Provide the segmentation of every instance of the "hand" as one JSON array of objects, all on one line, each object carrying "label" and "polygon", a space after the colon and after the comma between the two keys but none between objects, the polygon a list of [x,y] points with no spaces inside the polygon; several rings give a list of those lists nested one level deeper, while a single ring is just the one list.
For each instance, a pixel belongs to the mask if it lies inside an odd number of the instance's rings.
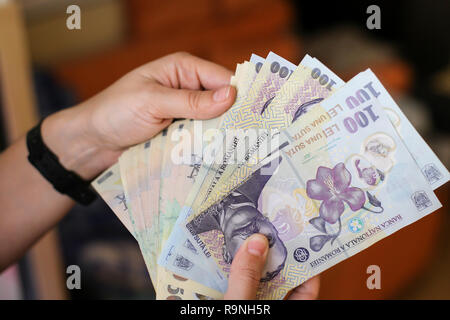
[{"label": "hand", "polygon": [[174,118],[210,119],[224,113],[235,100],[236,90],[228,84],[232,73],[225,68],[185,53],[175,53],[151,62],[130,72],[102,92],[76,107],[64,110],[49,117],[42,123],[42,135],[47,146],[58,156],[61,163],[66,169],[74,171],[86,179],[91,179],[114,163],[122,152],[128,147],[151,138],[170,124]]},{"label": "hand", "polygon": [[[247,239],[240,247],[233,261],[230,274],[228,290],[225,294],[224,299],[245,300],[252,299],[256,299],[256,295],[267,256],[268,252],[268,242],[266,236],[259,234],[254,234]],[[291,291],[288,300],[306,300],[317,299],[319,291],[320,283],[319,275],[305,282]]]}]

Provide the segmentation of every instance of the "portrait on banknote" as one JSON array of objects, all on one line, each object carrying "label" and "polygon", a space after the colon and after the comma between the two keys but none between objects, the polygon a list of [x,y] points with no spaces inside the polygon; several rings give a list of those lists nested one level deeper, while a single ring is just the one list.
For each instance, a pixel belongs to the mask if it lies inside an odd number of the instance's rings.
[{"label": "portrait on banknote", "polygon": [[235,255],[243,242],[250,236],[255,233],[260,233],[265,235],[269,242],[269,254],[271,257],[270,263],[267,264],[263,273],[262,281],[269,281],[276,277],[284,267],[287,255],[287,250],[283,242],[279,236],[277,229],[267,217],[265,217],[258,207],[258,200],[266,184],[272,176],[268,169],[274,172],[280,163],[282,158],[278,157],[273,160],[258,170],[247,180],[226,197],[218,203],[206,210],[189,223],[187,227],[191,230],[192,234],[196,235],[213,230],[218,230],[224,235],[223,254],[223,259],[227,264],[231,264]]}]

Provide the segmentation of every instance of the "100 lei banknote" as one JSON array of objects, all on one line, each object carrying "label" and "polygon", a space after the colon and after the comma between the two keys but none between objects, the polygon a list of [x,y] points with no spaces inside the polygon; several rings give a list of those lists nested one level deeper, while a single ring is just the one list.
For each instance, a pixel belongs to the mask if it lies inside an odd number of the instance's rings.
[{"label": "100 lei banknote", "polygon": [[[249,168],[246,161],[253,156],[252,151],[256,151],[261,145],[265,145],[265,141],[269,141],[269,134],[265,133],[260,136],[256,136],[248,142],[244,138],[248,132],[239,137],[240,131],[232,131],[238,134],[230,138],[231,134],[226,136],[229,143],[225,145],[225,155],[239,154],[245,142],[251,146],[242,152],[243,158],[230,160],[224,156],[220,162],[216,160],[211,163],[203,163],[197,179],[197,183],[193,187],[177,222],[179,226],[193,212],[197,212],[202,208],[205,208],[217,200],[217,195],[222,194],[218,191],[213,192],[217,187],[220,191],[223,183],[232,181],[236,184],[249,175]],[[267,84],[271,87],[289,87],[291,92],[295,89],[296,95],[289,100],[297,99],[295,103],[299,103],[300,107],[307,106],[317,103],[331,95],[335,89],[341,86],[344,82],[319,61],[307,55],[291,74],[288,80],[271,76],[269,81],[259,81]],[[232,115],[235,122],[231,122],[224,128],[233,129],[244,129],[251,130],[255,128],[280,129],[290,124],[291,119],[290,110],[287,111],[281,108],[273,112],[274,107],[271,103],[264,111],[264,116],[255,111],[251,122],[241,119],[247,119],[244,115],[249,112],[246,108],[240,116]],[[173,260],[175,256],[171,253],[177,248],[178,256],[188,257],[189,253],[182,245],[186,241],[180,232],[174,232],[169,240],[168,245],[161,255],[159,263],[174,271],[179,268]],[[264,97],[280,105],[280,100],[275,91],[262,88],[261,90],[273,96]],[[265,61],[270,64],[283,65],[283,60],[277,61],[277,56],[271,52]],[[281,68],[264,66],[260,69],[271,72]],[[225,287],[228,280],[223,277],[222,282]],[[263,97],[263,94],[254,96],[255,99]],[[278,81],[283,82],[276,85],[271,84]],[[203,250],[195,244],[196,250]],[[200,208],[199,210],[188,210],[191,208]],[[219,153],[219,157],[223,155]]]},{"label": "100 lei banknote", "polygon": [[[182,232],[179,232],[180,223],[172,229],[172,234],[167,244],[164,249],[164,256],[171,258],[159,264],[171,270],[177,270],[180,275],[186,275],[190,278],[212,288],[218,288],[211,281],[219,283],[218,289],[224,292],[227,282],[215,265],[205,263],[198,255],[198,251],[191,243]],[[194,124],[194,132],[187,132],[183,130],[175,133],[178,139],[182,137],[184,132],[189,136],[185,138],[185,142],[189,137],[189,141],[194,144],[194,149],[192,153],[184,151],[189,157],[188,161],[183,160],[176,164],[180,167],[176,171],[191,170],[190,176],[195,185],[189,185],[179,191],[180,196],[185,194],[186,190],[198,188],[201,184],[201,177],[205,174],[202,172],[203,152],[203,147],[208,147],[208,135],[203,135],[201,131],[216,128],[223,121],[223,117],[206,121],[197,126]],[[230,110],[230,112],[239,106],[245,98],[247,92],[257,75],[259,70],[253,62],[261,65],[264,59],[256,55],[252,55],[251,62],[245,62],[238,67],[235,76],[231,78],[231,83],[236,86],[237,92],[236,100]],[[181,141],[174,149],[172,153],[177,153],[178,147],[183,145]],[[170,244],[173,243],[181,244],[178,248]],[[187,149],[191,150],[192,146],[189,142]],[[190,164],[191,160],[195,161],[195,164]],[[195,146],[200,144],[200,150]],[[183,254],[177,253],[181,250]],[[205,137],[207,141],[202,141]],[[200,130],[200,134],[196,133]],[[183,205],[182,201],[179,205]],[[199,130],[195,129],[198,126]]]},{"label": "100 lei banknote", "polygon": [[[352,85],[355,83],[366,83],[365,92],[377,98],[394,127],[419,167],[422,173],[429,183],[433,190],[437,188],[448,181],[450,176],[448,171],[431,149],[415,129],[372,71],[369,69],[354,77],[348,84]],[[290,79],[285,85],[290,87],[290,89],[283,87],[279,95],[273,100],[271,108],[284,108],[286,125],[294,123],[296,121],[301,121],[301,116],[308,112],[315,104],[302,103],[302,101],[292,88],[302,89],[297,84]],[[252,171],[257,159],[251,159],[254,161],[247,161],[244,170],[237,170],[233,176],[227,178],[227,185],[223,185],[217,188],[209,196],[207,200],[201,203],[192,202],[191,206],[193,215],[211,205],[229,192],[230,186],[238,184],[249,175]],[[357,104],[366,97],[361,94],[355,98],[351,99],[352,103]],[[314,69],[309,71],[312,74],[318,72]],[[314,101],[311,98],[305,101]],[[193,219],[192,215],[189,219]],[[286,103],[279,103],[283,101]]]},{"label": "100 lei banknote", "polygon": [[302,116],[302,120],[280,133],[280,143],[286,145],[281,151],[268,157],[251,176],[220,201],[196,216],[186,227],[192,239],[204,247],[203,254],[220,266],[225,276],[229,271],[229,267],[240,244],[252,233],[259,232],[267,236],[270,243],[269,256],[258,298],[283,298],[289,290],[315,275],[439,208],[440,204],[424,175],[417,175],[418,166],[391,123],[379,102],[367,88],[368,82],[354,81],[345,86],[336,94]]},{"label": "100 lei banknote", "polygon": [[[242,154],[242,157],[237,156],[235,161],[229,163],[225,160],[219,163],[215,162],[209,166],[207,175],[203,181],[200,189],[195,190],[196,196],[193,202],[186,203],[189,207],[194,208],[193,214],[208,207],[220,197],[223,187],[227,188],[230,183],[237,184],[250,175],[253,165],[265,157],[267,150],[271,152],[274,148],[272,140],[268,138],[270,134],[267,130],[273,129],[277,130],[287,128],[303,114],[312,107],[332,95],[344,82],[336,75],[319,61],[306,55],[300,64],[291,75],[291,76],[281,87],[266,110],[266,116],[255,123],[244,132],[237,129],[236,134],[241,136],[235,144],[228,134],[226,139],[232,143],[226,149],[226,154]],[[242,130],[240,123],[236,123],[233,128]],[[246,150],[242,151],[245,142],[249,145]],[[254,129],[268,129],[258,131]]]},{"label": "100 lei banknote", "polygon": [[[278,89],[288,78],[295,66],[279,56],[271,52],[265,60],[253,54],[248,70],[247,83],[251,87],[246,87],[244,82],[243,86],[238,86],[238,96],[235,103],[225,115],[221,119],[221,128],[225,129],[233,127],[246,128],[255,127],[261,119],[260,113],[254,110],[252,103],[258,104],[257,110],[263,108],[263,102],[270,100]],[[178,272],[189,272],[191,278],[196,279],[200,282],[206,278],[194,270],[199,269],[198,264],[202,262],[197,259],[192,259],[192,253],[202,249],[197,246],[187,248],[184,244],[188,241],[183,233],[177,230],[181,225],[181,219],[177,224],[162,253],[159,260],[159,264],[171,270],[178,270]],[[210,190],[214,187],[215,181],[209,166],[210,162],[201,164],[196,183],[191,190],[187,202],[191,202],[191,199],[199,194],[200,189],[207,188]],[[220,276],[219,281],[224,292],[227,285],[227,279]],[[217,157],[223,157],[221,163],[226,163],[225,155],[217,152]],[[237,141],[235,145],[240,143],[238,135],[231,140]],[[209,268],[213,270],[216,266],[213,264],[209,264]],[[183,264],[179,263],[181,261],[185,262]],[[256,65],[252,63],[256,61]]]}]

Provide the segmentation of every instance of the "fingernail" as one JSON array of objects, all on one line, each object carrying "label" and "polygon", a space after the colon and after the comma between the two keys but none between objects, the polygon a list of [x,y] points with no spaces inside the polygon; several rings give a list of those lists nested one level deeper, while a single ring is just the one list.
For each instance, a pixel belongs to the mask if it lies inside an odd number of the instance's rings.
[{"label": "fingernail", "polygon": [[230,90],[230,86],[225,86],[215,91],[213,95],[213,100],[216,102],[220,102],[225,100],[228,98]]},{"label": "fingernail", "polygon": [[268,241],[267,241],[266,237],[260,234],[254,234],[249,238],[247,246],[247,252],[255,256],[262,257],[265,253],[267,249],[268,245]]}]

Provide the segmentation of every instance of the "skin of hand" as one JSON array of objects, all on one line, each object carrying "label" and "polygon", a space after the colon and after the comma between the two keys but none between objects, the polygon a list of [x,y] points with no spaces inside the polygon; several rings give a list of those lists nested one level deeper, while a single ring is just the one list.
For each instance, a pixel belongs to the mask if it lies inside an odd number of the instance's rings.
[{"label": "skin of hand", "polygon": [[52,151],[57,154],[64,167],[76,172],[85,179],[93,178],[115,162],[119,156],[127,147],[144,141],[154,136],[170,124],[174,118],[209,119],[221,115],[232,105],[236,96],[236,89],[229,84],[232,74],[228,69],[186,53],[175,53],[146,64],[130,72],[102,92],[77,106],[57,113],[47,118],[42,125],[43,138]]},{"label": "skin of hand", "polygon": [[[236,90],[228,84],[233,73],[223,67],[185,53],[175,53],[151,62],[132,71],[124,76],[102,92],[77,106],[56,113],[44,119],[41,129],[43,140],[51,151],[57,155],[61,164],[67,169],[75,172],[85,179],[92,179],[113,164],[126,148],[151,138],[171,123],[173,118],[207,119],[222,115],[233,103],[236,96]],[[0,155],[0,200],[2,204],[0,215],[0,272],[21,257],[29,247],[59,222],[74,203],[70,198],[57,192],[49,182],[29,163],[25,137],[21,137]]]},{"label": "skin of hand", "polygon": [[[225,294],[224,299],[229,300],[252,300],[256,299],[256,295],[268,253],[269,247],[267,239],[263,234],[253,234],[242,244],[233,260],[230,273],[228,290]],[[292,290],[288,296],[287,300],[308,300],[317,299],[319,292],[320,284],[320,280],[319,276],[315,276]]]}]

